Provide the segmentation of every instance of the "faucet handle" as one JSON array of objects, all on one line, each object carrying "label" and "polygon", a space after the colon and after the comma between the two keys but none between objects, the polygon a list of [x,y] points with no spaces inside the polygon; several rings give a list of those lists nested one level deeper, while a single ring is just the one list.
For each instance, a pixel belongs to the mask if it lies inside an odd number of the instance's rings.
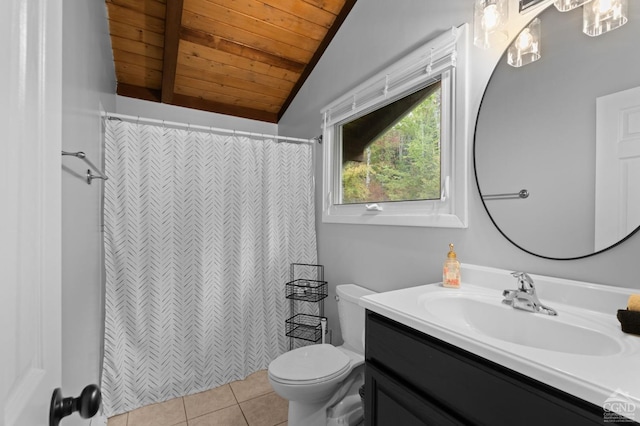
[{"label": "faucet handle", "polygon": [[532,278],[528,274],[524,272],[519,272],[515,271],[517,272],[512,272],[512,276],[514,276],[518,281],[518,286],[519,290],[527,292],[531,292],[535,291],[534,283]]}]

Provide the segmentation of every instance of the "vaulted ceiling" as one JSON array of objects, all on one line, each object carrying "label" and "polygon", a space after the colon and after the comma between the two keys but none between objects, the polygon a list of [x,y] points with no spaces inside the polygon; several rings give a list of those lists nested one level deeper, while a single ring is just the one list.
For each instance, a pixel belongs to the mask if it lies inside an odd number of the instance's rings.
[{"label": "vaulted ceiling", "polygon": [[120,95],[235,116],[277,123],[314,67],[354,4],[357,0],[106,0],[117,83],[117,93]]}]

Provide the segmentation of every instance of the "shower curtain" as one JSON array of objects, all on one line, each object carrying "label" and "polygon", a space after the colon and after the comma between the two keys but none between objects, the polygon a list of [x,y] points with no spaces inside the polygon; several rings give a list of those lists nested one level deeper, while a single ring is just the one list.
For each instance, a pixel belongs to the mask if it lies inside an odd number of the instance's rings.
[{"label": "shower curtain", "polygon": [[206,390],[244,377],[267,366],[271,360],[287,349],[284,324],[288,311],[284,287],[289,278],[289,265],[294,262],[317,263],[313,192],[312,146],[232,136],[106,119],[105,132],[105,171],[109,179],[105,183],[104,219],[106,280],[104,353],[102,387],[105,415],[111,416],[149,404]]}]

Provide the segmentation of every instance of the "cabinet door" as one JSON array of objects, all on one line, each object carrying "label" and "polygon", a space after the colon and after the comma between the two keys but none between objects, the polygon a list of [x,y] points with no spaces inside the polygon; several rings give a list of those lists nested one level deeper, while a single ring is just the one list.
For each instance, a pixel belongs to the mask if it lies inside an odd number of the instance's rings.
[{"label": "cabinet door", "polygon": [[396,381],[400,386],[410,390],[447,414],[465,420],[468,424],[493,426],[530,425],[534,426],[551,424],[566,425],[604,425],[602,408],[478,356],[376,314],[368,311],[366,327],[366,366],[374,366]]},{"label": "cabinet door", "polygon": [[365,370],[365,425],[370,426],[419,426],[432,425],[437,426],[458,425],[463,424],[443,411],[423,396],[418,396],[372,365],[367,364]]}]

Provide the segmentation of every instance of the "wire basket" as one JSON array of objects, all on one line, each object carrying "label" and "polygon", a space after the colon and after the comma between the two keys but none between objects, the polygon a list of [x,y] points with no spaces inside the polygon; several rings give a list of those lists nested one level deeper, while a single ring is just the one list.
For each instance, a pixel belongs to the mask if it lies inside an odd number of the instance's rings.
[{"label": "wire basket", "polygon": [[321,320],[326,317],[304,314],[298,314],[286,320],[286,336],[292,337],[312,342],[317,342],[321,340],[322,336]]},{"label": "wire basket", "polygon": [[327,297],[328,295],[327,282],[323,281],[306,279],[297,279],[286,283],[286,298],[310,302],[317,302]]}]

